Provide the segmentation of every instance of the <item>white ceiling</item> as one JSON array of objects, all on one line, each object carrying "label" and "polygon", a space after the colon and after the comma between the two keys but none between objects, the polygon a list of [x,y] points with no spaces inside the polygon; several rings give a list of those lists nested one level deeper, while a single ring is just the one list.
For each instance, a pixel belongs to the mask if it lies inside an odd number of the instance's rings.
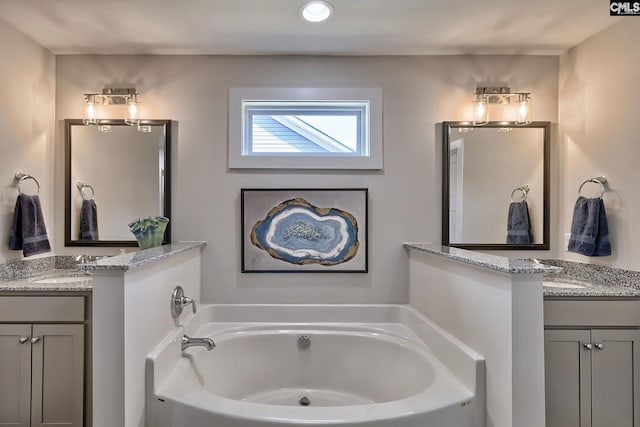
[{"label": "white ceiling", "polygon": [[0,0],[0,18],[56,54],[321,54],[344,55],[493,54],[559,54],[619,20],[608,15],[608,4],[601,0],[332,0],[336,14],[325,23],[313,24],[303,21],[299,12],[305,0]]}]

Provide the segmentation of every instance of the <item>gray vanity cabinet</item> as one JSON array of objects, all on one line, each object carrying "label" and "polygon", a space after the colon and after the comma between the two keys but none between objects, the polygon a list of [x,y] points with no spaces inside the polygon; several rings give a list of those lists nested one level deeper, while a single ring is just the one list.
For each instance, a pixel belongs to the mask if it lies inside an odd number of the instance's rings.
[{"label": "gray vanity cabinet", "polygon": [[0,324],[0,426],[30,427],[31,361],[31,346],[27,339],[24,343],[19,341],[25,337],[29,337],[31,332],[31,325],[17,324]]},{"label": "gray vanity cabinet", "polygon": [[[0,427],[83,427],[85,346],[84,297],[70,297],[59,300],[55,297],[28,297],[0,297],[0,323],[0,336]],[[33,316],[34,320],[44,323],[8,323],[9,319],[24,321],[27,316]],[[40,311],[22,311],[29,307]],[[12,309],[6,309],[11,303]]]},{"label": "gray vanity cabinet", "polygon": [[610,427],[625,426],[636,427],[640,426],[640,330],[591,330],[591,338],[593,343],[591,379],[592,387],[592,427]]},{"label": "gray vanity cabinet", "polygon": [[584,344],[591,342],[589,330],[545,330],[545,391],[546,427],[586,427],[591,426],[590,418],[591,410],[591,353],[583,348]]},{"label": "gray vanity cabinet", "polygon": [[[619,317],[632,305],[621,305],[613,315],[618,317],[614,322],[623,324],[616,327],[604,318],[589,322],[589,326],[581,328],[569,319],[574,308],[590,308],[594,306],[568,305],[562,309],[563,305],[556,300],[552,311],[547,307],[545,302],[545,375],[546,399],[546,427],[640,427],[640,332],[637,328],[637,318],[625,320]],[[615,301],[601,301],[607,305]],[[608,308],[616,309],[615,305]]]}]

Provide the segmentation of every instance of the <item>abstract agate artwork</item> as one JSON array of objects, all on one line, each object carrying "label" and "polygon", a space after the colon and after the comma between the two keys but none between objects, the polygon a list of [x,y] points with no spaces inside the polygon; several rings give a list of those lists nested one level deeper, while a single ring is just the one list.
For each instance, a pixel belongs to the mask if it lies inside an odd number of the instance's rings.
[{"label": "abstract agate artwork", "polygon": [[242,193],[243,247],[242,272],[367,272],[367,239],[366,232],[367,210],[367,189],[243,189]]}]

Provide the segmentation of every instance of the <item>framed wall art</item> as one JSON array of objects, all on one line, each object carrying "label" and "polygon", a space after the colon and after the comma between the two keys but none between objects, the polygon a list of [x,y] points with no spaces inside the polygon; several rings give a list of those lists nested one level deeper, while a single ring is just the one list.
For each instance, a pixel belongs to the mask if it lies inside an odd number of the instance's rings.
[{"label": "framed wall art", "polygon": [[305,272],[366,273],[368,269],[368,190],[364,188],[348,189],[241,189],[242,243],[242,272]]}]

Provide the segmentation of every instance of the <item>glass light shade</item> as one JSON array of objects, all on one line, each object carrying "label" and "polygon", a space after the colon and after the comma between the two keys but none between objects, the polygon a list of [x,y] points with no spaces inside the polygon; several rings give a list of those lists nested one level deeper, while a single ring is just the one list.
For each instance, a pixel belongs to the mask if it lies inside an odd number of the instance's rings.
[{"label": "glass light shade", "polygon": [[481,95],[476,95],[475,105],[474,110],[474,114],[473,125],[482,125],[487,124],[489,120],[488,111],[488,107],[485,96]]},{"label": "glass light shade", "polygon": [[133,96],[128,100],[126,108],[125,118],[125,122],[127,125],[136,126],[140,124],[139,114],[136,96]]},{"label": "glass light shade", "polygon": [[97,97],[93,95],[86,95],[84,100],[83,107],[83,124],[88,125],[98,124],[97,115]]},{"label": "glass light shade", "polygon": [[530,96],[526,94],[520,94],[518,101],[515,123],[521,125],[527,124],[531,123],[532,119],[532,108]]}]

